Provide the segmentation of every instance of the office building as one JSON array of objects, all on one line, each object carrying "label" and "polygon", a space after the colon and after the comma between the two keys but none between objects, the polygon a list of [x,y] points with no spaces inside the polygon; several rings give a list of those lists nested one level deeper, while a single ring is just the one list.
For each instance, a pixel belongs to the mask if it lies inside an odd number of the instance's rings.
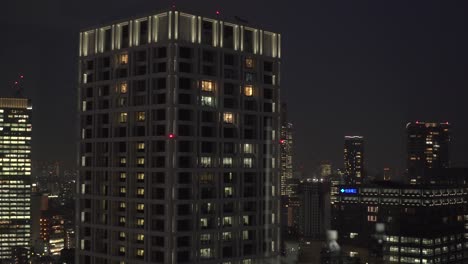
[{"label": "office building", "polygon": [[280,75],[280,34],[243,24],[221,20],[220,16],[210,17],[188,14],[177,9],[127,19],[86,29],[80,33],[79,75],[79,112],[80,128],[77,221],[77,240],[76,263],[258,263],[277,258],[279,251],[279,213],[280,185],[279,181],[280,141],[279,91]]},{"label": "office building", "polygon": [[30,221],[31,191],[31,118],[32,109],[31,103],[28,99],[18,98],[0,98],[0,206],[0,262],[5,262],[14,259],[18,260],[27,255],[22,253],[29,251],[30,241],[31,225]]},{"label": "office building", "polygon": [[377,184],[354,186],[349,185],[339,186],[339,193],[332,205],[332,228],[338,231],[339,238],[338,240],[343,250],[350,256],[359,256],[363,263],[464,263],[468,260],[468,248],[465,241],[468,234],[465,227],[468,223],[467,210],[467,203],[468,185],[406,185],[389,182],[381,182]]},{"label": "office building", "polygon": [[299,187],[299,195],[301,203],[300,210],[300,235],[303,240],[325,240],[326,231],[330,229],[330,184],[329,182],[312,179],[307,179],[302,181]]},{"label": "office building", "polygon": [[293,124],[288,121],[287,114],[287,105],[283,102],[281,110],[281,137],[280,141],[281,147],[281,168],[280,172],[281,190],[281,195],[291,196],[293,191],[292,188],[294,188],[287,183],[293,178]]},{"label": "office building", "polygon": [[319,167],[319,174],[320,178],[324,179],[325,180],[330,180],[328,179],[332,174],[332,165],[330,161],[321,161]]},{"label": "office building", "polygon": [[450,123],[430,123],[415,121],[417,122],[408,123],[406,127],[407,131],[407,159],[408,179],[409,183],[414,184],[420,183],[427,169],[450,168],[450,162],[449,150],[450,140]]},{"label": "office building", "polygon": [[364,181],[364,140],[362,136],[346,136],[344,146],[344,179],[346,183],[351,184],[360,184]]}]

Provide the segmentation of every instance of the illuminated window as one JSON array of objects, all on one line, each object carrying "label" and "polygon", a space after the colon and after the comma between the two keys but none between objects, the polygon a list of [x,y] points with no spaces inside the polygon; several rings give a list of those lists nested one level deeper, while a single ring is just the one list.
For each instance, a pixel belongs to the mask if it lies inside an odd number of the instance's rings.
[{"label": "illuminated window", "polygon": [[124,113],[120,113],[119,117],[119,121],[120,123],[124,123],[127,122],[127,117],[128,115],[125,111]]},{"label": "illuminated window", "polygon": [[124,165],[122,166],[126,165],[126,158],[125,157],[121,157],[120,160],[120,165]]},{"label": "illuminated window", "polygon": [[244,88],[244,92],[245,96],[249,96],[249,97],[253,96],[253,86],[251,85],[246,85]]},{"label": "illuminated window", "polygon": [[209,173],[204,173],[200,175],[200,183],[204,184],[211,183],[212,183],[214,179],[213,174]]},{"label": "illuminated window", "polygon": [[245,61],[245,67],[251,69],[254,67],[254,62],[253,58],[246,58]]},{"label": "illuminated window", "polygon": [[125,247],[124,246],[120,246],[119,251],[121,254],[125,254]]},{"label": "illuminated window", "polygon": [[142,249],[137,249],[137,256],[139,257],[143,257],[144,255],[144,250]]},{"label": "illuminated window", "polygon": [[142,234],[138,234],[137,237],[137,241],[142,242],[144,241],[144,235]]},{"label": "illuminated window", "polygon": [[137,112],[137,121],[145,121],[145,112]]},{"label": "illuminated window", "polygon": [[223,121],[226,123],[228,123],[232,124],[234,121],[233,113],[229,112],[225,113],[224,113],[223,117]]},{"label": "illuminated window", "polygon": [[244,149],[244,153],[248,154],[252,154],[253,152],[253,144],[244,144],[244,148],[242,149]]},{"label": "illuminated window", "polygon": [[201,87],[202,91],[206,91],[211,92],[214,90],[214,83],[213,81],[203,80],[201,83]]},{"label": "illuminated window", "polygon": [[137,145],[137,150],[141,151],[145,149],[145,143],[143,142],[138,142]]},{"label": "illuminated window", "polygon": [[233,159],[230,157],[224,157],[223,160],[223,166],[226,168],[231,168],[233,163]]},{"label": "illuminated window", "polygon": [[201,157],[200,160],[200,165],[203,167],[210,167],[212,166],[211,157]]},{"label": "illuminated window", "polygon": [[249,225],[249,223],[250,225],[249,216],[243,216],[242,219],[243,224],[245,225]]},{"label": "illuminated window", "polygon": [[227,198],[231,198],[233,195],[233,188],[231,187],[225,187],[224,190],[224,197]]},{"label": "illuminated window", "polygon": [[232,233],[230,232],[223,232],[222,234],[222,238],[223,240],[228,241],[232,239]]},{"label": "illuminated window", "polygon": [[119,239],[123,240],[127,237],[126,236],[125,232],[120,232],[119,235]]},{"label": "illuminated window", "polygon": [[214,105],[214,101],[213,97],[207,96],[202,96],[201,98],[201,102],[202,106],[206,106],[213,107]]},{"label": "illuminated window", "polygon": [[232,217],[228,216],[227,217],[223,217],[223,226],[232,226]]},{"label": "illuminated window", "polygon": [[242,232],[242,239],[244,240],[248,240],[249,238],[249,231],[245,230]]},{"label": "illuminated window", "polygon": [[373,215],[368,215],[367,220],[368,218],[368,222],[377,222],[377,216]]},{"label": "illuminated window", "polygon": [[140,196],[144,196],[145,191],[144,188],[137,188],[137,195]]},{"label": "illuminated window", "polygon": [[252,168],[253,166],[253,159],[251,158],[244,158],[244,163],[243,161],[244,165],[244,168]]},{"label": "illuminated window", "polygon": [[126,207],[126,203],[124,202],[120,202],[119,207],[121,209],[125,209]]},{"label": "illuminated window", "polygon": [[126,192],[126,188],[124,187],[120,187],[120,191],[119,189],[120,194],[125,194]]},{"label": "illuminated window", "polygon": [[352,239],[356,238],[358,235],[358,233],[350,233],[349,237]]},{"label": "illuminated window", "polygon": [[120,218],[119,216],[119,223],[123,225],[123,223],[124,225],[126,221],[125,217],[121,216]]},{"label": "illuminated window", "polygon": [[137,226],[139,227],[143,227],[144,225],[144,219],[142,218],[138,218],[137,221]]},{"label": "illuminated window", "polygon": [[372,212],[377,213],[378,211],[378,206],[368,206],[368,212]]},{"label": "illuminated window", "polygon": [[137,203],[137,211],[143,212],[144,210],[144,206],[145,208],[144,204],[139,203],[138,205]]},{"label": "illuminated window", "polygon": [[120,54],[119,57],[119,62],[121,65],[125,65],[128,64],[128,54],[126,53],[122,53],[124,54]]},{"label": "illuminated window", "polygon": [[145,158],[141,157],[137,158],[137,165],[140,166],[144,166],[145,162]]},{"label": "illuminated window", "polygon": [[120,172],[120,178],[121,180],[125,180],[126,178],[126,172]]},{"label": "illuminated window", "polygon": [[122,94],[123,94],[127,93],[128,89],[128,84],[125,82],[121,82],[123,83],[120,83],[118,87],[118,91]]},{"label": "illuminated window", "polygon": [[203,242],[201,243],[208,243],[211,239],[211,235],[209,234],[203,234],[200,236],[200,240]]},{"label": "illuminated window", "polygon": [[208,258],[212,257],[212,250],[209,248],[204,248],[200,249],[200,257],[204,258]]},{"label": "illuminated window", "polygon": [[143,172],[139,172],[138,174],[137,172],[137,180],[140,181],[144,181],[145,177],[145,174]]},{"label": "illuminated window", "polygon": [[200,221],[200,227],[204,227],[204,228],[208,227],[208,219],[206,218],[201,218]]}]

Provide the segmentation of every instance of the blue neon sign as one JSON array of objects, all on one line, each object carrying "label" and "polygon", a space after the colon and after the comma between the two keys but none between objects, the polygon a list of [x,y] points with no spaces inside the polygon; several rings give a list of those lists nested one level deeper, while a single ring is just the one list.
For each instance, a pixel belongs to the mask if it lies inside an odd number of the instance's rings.
[{"label": "blue neon sign", "polygon": [[342,194],[356,194],[358,193],[358,189],[356,188],[341,188],[340,191]]}]

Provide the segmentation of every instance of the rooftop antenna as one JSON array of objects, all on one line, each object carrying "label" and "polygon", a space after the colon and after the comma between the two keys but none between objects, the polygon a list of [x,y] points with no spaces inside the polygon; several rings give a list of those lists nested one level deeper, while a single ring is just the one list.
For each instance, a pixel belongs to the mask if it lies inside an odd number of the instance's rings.
[{"label": "rooftop antenna", "polygon": [[24,76],[23,74],[19,74],[17,79],[15,80],[13,84],[14,84],[15,93],[15,97],[21,98],[25,96],[23,96],[23,91],[22,84],[24,80]]}]

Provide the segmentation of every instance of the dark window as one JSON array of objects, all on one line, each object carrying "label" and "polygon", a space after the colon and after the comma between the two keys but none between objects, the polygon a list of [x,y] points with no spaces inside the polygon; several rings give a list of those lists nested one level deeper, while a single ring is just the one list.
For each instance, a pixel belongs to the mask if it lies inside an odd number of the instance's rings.
[{"label": "dark window", "polygon": [[191,142],[189,141],[179,141],[179,152],[191,152]]},{"label": "dark window", "polygon": [[192,127],[189,125],[179,125],[178,127],[178,131],[180,136],[192,136]]},{"label": "dark window", "polygon": [[215,56],[216,56],[214,52],[212,51],[207,50],[203,50],[202,57],[203,55],[203,61],[206,62],[214,62],[215,60]]},{"label": "dark window", "polygon": [[245,30],[244,33],[244,51],[247,52],[253,52],[253,32],[249,30]]},{"label": "dark window", "polygon": [[234,37],[234,31],[232,26],[224,26],[223,29],[223,44],[224,48],[228,48],[232,49],[234,44],[234,40],[233,35]]},{"label": "dark window", "polygon": [[264,64],[264,71],[271,72],[273,71],[273,62],[265,61]]},{"label": "dark window", "polygon": [[179,109],[178,113],[179,119],[179,120],[184,121],[191,121],[192,119],[192,111],[187,109]]},{"label": "dark window", "polygon": [[186,62],[180,62],[179,65],[179,71],[185,73],[191,73],[191,64]]},{"label": "dark window", "polygon": [[156,135],[159,136],[164,136],[165,134],[165,125],[157,125],[156,128]]},{"label": "dark window", "polygon": [[224,137],[227,138],[234,138],[235,136],[235,132],[234,128],[224,128]]},{"label": "dark window", "polygon": [[179,94],[179,104],[191,104],[191,95],[189,94]]},{"label": "dark window", "polygon": [[213,23],[208,21],[203,21],[202,26],[202,43],[206,45],[212,45],[213,43]]},{"label": "dark window", "polygon": [[212,112],[206,111],[202,111],[202,116],[201,114],[202,120],[202,122],[214,122],[214,113]]},{"label": "dark window", "polygon": [[160,48],[156,48],[152,51],[154,52],[153,57],[156,58],[166,58],[167,56],[167,48],[165,47],[158,47]]},{"label": "dark window", "polygon": [[213,137],[214,135],[214,128],[212,127],[203,126],[201,130],[201,136],[204,137]]},{"label": "dark window", "polygon": [[144,44],[147,44],[148,42],[148,21],[141,21],[140,24],[139,45],[140,43],[140,45]]},{"label": "dark window", "polygon": [[187,78],[180,78],[179,81],[179,88],[181,89],[190,90],[191,88],[191,83],[192,83],[191,79]]},{"label": "dark window", "polygon": [[267,99],[273,99],[273,90],[271,89],[264,89],[264,98]]},{"label": "dark window", "polygon": [[104,51],[110,51],[112,46],[112,33],[111,29],[106,29],[104,35]]},{"label": "dark window", "polygon": [[189,188],[179,188],[178,191],[178,198],[182,200],[190,199],[191,197],[191,189]]},{"label": "dark window", "polygon": [[136,56],[137,62],[145,62],[147,57],[147,55],[146,50],[141,50],[136,52]]},{"label": "dark window", "polygon": [[234,66],[234,55],[232,54],[225,54],[224,57],[224,64],[227,65]]},{"label": "dark window", "polygon": [[223,149],[223,153],[226,154],[234,154],[235,150],[235,148],[234,143],[230,142],[226,142],[228,143],[224,143]]},{"label": "dark window", "polygon": [[121,48],[128,48],[129,46],[129,25],[125,25],[121,27]]},{"label": "dark window", "polygon": [[236,107],[236,103],[234,99],[232,98],[225,98],[224,101],[224,107],[227,108],[234,108]]},{"label": "dark window", "polygon": [[182,156],[184,157],[179,157],[179,164],[178,164],[180,168],[190,168],[191,166],[191,158],[187,156]]},{"label": "dark window", "polygon": [[204,153],[211,153],[215,152],[215,147],[214,149],[215,144],[212,142],[201,142],[201,152]]},{"label": "dark window", "polygon": [[269,85],[273,84],[273,79],[271,75],[264,75],[264,84],[271,84]]},{"label": "dark window", "polygon": [[256,111],[256,102],[251,100],[247,101],[245,101],[245,109],[248,110],[252,111]]},{"label": "dark window", "polygon": [[235,93],[235,85],[232,83],[224,83],[224,94],[227,95],[234,95]]},{"label": "dark window", "polygon": [[191,182],[191,173],[187,172],[182,172],[180,173],[179,174],[179,184],[190,184]]},{"label": "dark window", "polygon": [[180,58],[189,59],[192,57],[192,49],[187,47],[180,47],[179,50],[179,54]]},{"label": "dark window", "polygon": [[156,111],[156,115],[154,117],[156,118],[153,120],[158,121],[162,121],[166,120],[166,110],[164,109],[159,109],[157,110]]}]

